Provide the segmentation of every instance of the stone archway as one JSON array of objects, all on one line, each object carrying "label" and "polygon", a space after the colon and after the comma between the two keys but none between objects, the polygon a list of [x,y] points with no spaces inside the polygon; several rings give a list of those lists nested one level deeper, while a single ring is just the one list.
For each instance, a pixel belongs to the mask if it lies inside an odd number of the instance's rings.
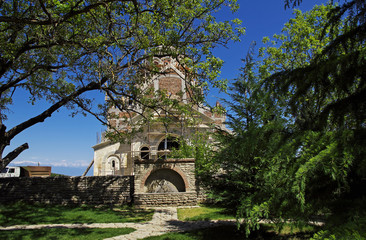
[{"label": "stone archway", "polygon": [[[157,192],[159,190],[149,185],[154,184],[166,185],[165,192],[174,192],[176,187],[177,192],[188,192],[195,191],[195,177],[194,173],[195,167],[194,160],[193,158],[187,159],[175,159],[159,160],[155,161],[139,159],[134,161],[135,185],[135,192],[140,193]],[[155,189],[156,191],[152,191],[151,189]],[[158,182],[159,178],[162,181]],[[147,190],[149,187],[149,191]],[[162,192],[163,190],[159,191]]]},{"label": "stone archway", "polygon": [[144,183],[144,192],[151,193],[164,193],[181,192],[185,192],[186,190],[186,185],[184,180],[180,174],[173,170],[168,168],[162,168],[151,172]]}]

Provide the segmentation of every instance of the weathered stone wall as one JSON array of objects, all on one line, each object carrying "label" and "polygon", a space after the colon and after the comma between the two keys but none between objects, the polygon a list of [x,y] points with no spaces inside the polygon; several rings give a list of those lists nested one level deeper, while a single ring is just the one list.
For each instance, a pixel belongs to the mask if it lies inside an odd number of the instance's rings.
[{"label": "weathered stone wall", "polygon": [[133,202],[135,205],[143,207],[170,206],[192,206],[205,201],[205,191],[199,188],[192,191],[168,193],[134,193],[134,176],[99,176],[97,177],[58,177],[36,178],[0,178],[0,204],[19,201],[44,203],[51,204],[89,204],[93,205],[108,204],[125,204]]},{"label": "weathered stone wall", "polygon": [[134,189],[133,176],[102,176],[98,177],[58,177],[36,178],[0,178],[0,203],[14,202],[21,200],[28,202],[36,202],[58,204],[124,204],[132,200]]},{"label": "weathered stone wall", "polygon": [[174,206],[192,206],[197,205],[197,193],[195,192],[178,192],[176,193],[139,193],[134,195],[134,199],[135,205],[137,205],[143,207],[151,207]]},{"label": "weathered stone wall", "polygon": [[185,192],[195,191],[195,175],[194,171],[195,167],[194,159],[169,159],[162,161],[161,160],[155,161],[149,161],[151,160],[143,161],[135,161],[135,167],[134,171],[135,177],[135,189],[136,193],[144,193],[144,185],[146,180],[152,172],[161,169],[170,169],[178,173],[182,178],[186,185]]}]

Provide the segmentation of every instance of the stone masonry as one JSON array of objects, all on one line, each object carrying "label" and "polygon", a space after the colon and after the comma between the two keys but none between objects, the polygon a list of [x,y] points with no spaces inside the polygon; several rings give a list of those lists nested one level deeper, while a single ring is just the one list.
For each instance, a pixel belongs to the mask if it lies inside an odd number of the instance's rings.
[{"label": "stone masonry", "polygon": [[134,202],[136,206],[147,207],[153,207],[176,206],[193,206],[197,205],[197,193],[195,192],[179,192],[175,193],[168,193],[170,194],[162,193],[147,193],[135,194],[134,197]]},{"label": "stone masonry", "polygon": [[177,173],[182,179],[185,185],[184,192],[195,191],[195,172],[194,174],[195,166],[195,162],[194,164],[195,159],[185,158],[187,159],[169,159],[162,161],[135,161],[135,167],[134,171],[135,175],[135,190],[137,193],[141,193],[145,192],[144,189],[147,178],[155,171],[161,169],[169,169]]},{"label": "stone masonry", "polygon": [[188,187],[188,191],[183,192],[161,193],[139,193],[134,191],[134,178],[138,176],[100,176],[98,177],[51,177],[43,178],[39,177],[33,178],[0,178],[0,203],[7,203],[19,201],[44,203],[47,204],[61,204],[65,205],[70,204],[83,204],[96,205],[109,204],[120,205],[132,203],[137,206],[144,207],[182,206],[193,206],[200,202],[205,201],[204,193],[198,189],[193,189],[194,185]]},{"label": "stone masonry", "polygon": [[102,177],[66,177],[28,178],[24,177],[20,178],[0,178],[0,203],[4,203],[20,201],[59,204],[91,204],[95,205],[104,204],[125,204],[132,201],[133,193],[133,176],[104,176]]}]

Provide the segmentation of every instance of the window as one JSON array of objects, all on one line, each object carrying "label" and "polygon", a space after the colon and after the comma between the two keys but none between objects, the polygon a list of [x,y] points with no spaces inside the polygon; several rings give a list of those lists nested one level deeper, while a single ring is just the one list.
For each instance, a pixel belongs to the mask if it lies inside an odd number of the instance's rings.
[{"label": "window", "polygon": [[107,161],[109,170],[115,171],[116,170],[120,170],[120,161],[118,157],[114,156],[110,156]]},{"label": "window", "polygon": [[8,172],[9,173],[15,173],[15,169],[14,168],[10,168]]},{"label": "window", "polygon": [[178,138],[174,137],[170,137],[163,139],[160,143],[157,150],[172,150],[173,148],[178,149],[179,149],[179,142]]},{"label": "window", "polygon": [[149,160],[149,148],[147,147],[142,147],[141,150],[141,154],[140,152],[141,159],[145,160]]},{"label": "window", "polygon": [[175,137],[168,137],[164,139],[163,139],[160,143],[158,147],[158,151],[159,159],[163,159],[163,157],[168,157],[168,154],[165,152],[166,150],[179,149],[180,145],[179,143],[179,139]]}]

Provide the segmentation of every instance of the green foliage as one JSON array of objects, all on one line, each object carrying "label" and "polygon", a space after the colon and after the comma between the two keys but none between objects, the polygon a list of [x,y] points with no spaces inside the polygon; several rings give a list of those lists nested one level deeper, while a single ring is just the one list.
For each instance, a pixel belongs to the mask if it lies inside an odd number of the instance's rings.
[{"label": "green foliage", "polygon": [[[316,6],[310,11],[306,13],[296,10],[295,17],[286,24],[281,35],[273,35],[273,40],[267,37],[262,40],[267,45],[259,50],[259,58],[255,63],[253,49],[244,61],[241,75],[235,80],[230,94],[232,101],[226,103],[230,106],[229,125],[234,134],[219,134],[220,149],[215,155],[213,160],[220,168],[220,174],[214,174],[217,169],[213,169],[207,181],[215,198],[228,209],[235,209],[237,217],[242,223],[247,235],[260,227],[259,223],[260,219],[271,219],[280,227],[289,219],[300,226],[306,223],[316,215],[331,216],[327,221],[340,214],[336,211],[339,203],[346,199],[352,202],[365,196],[364,181],[365,174],[364,141],[359,138],[365,130],[364,119],[360,123],[364,109],[357,109],[361,115],[356,116],[350,112],[337,116],[335,110],[330,111],[330,106],[336,106],[339,99],[349,97],[362,91],[362,78],[358,75],[342,89],[337,85],[340,77],[327,70],[341,68],[341,63],[331,62],[337,65],[330,65],[330,56],[324,53],[339,37],[348,31],[348,19],[340,19],[334,29],[328,28],[329,18],[336,7],[329,6]],[[336,47],[333,53],[341,59],[349,51],[364,51],[365,47],[359,43],[348,42],[343,48]],[[325,113],[333,112],[325,118],[317,118]],[[360,71],[364,68],[357,64],[355,71]],[[343,210],[348,212],[351,206],[347,205]],[[337,118],[343,121],[332,121]],[[318,64],[315,69],[314,60]],[[298,74],[296,80],[294,72]]]},{"label": "green foliage", "polygon": [[326,230],[322,230],[314,234],[314,236],[310,239],[315,240],[347,240],[349,239],[362,240],[366,239],[366,232],[364,227],[366,223],[366,218],[364,217],[355,221],[347,221],[342,224],[336,226],[332,225],[330,227],[326,227]]},{"label": "green foliage", "polygon": [[176,158],[195,158],[195,173],[198,179],[207,177],[212,170],[216,164],[212,161],[212,157],[214,148],[214,144],[209,140],[213,135],[209,131],[201,132],[197,131],[190,136],[189,142],[181,138],[179,144],[179,149],[173,149],[169,155],[169,157]]},{"label": "green foliage", "polygon": [[[178,111],[202,103],[204,96],[200,88],[211,83],[215,86],[225,88],[224,83],[216,80],[223,62],[213,54],[212,49],[219,45],[225,45],[230,41],[238,41],[240,36],[244,31],[239,20],[217,21],[213,14],[226,7],[234,12],[238,7],[236,0],[183,0],[124,1],[114,0],[80,1],[46,1],[8,0],[0,3],[0,127],[0,156],[4,149],[17,134],[38,123],[42,122],[60,108],[66,106],[73,110],[72,116],[79,112],[90,113],[106,125],[111,117],[109,110],[112,106],[122,111],[132,114],[139,114],[148,119],[150,111]],[[167,57],[180,64],[180,71],[184,72],[187,89],[191,90],[191,102],[185,107],[179,106],[178,101],[159,91],[153,92],[146,82],[157,76],[166,74],[165,69],[155,60],[161,60]],[[6,131],[4,122],[13,100],[13,94],[21,89],[29,98],[29,103],[36,105],[41,98],[50,105],[38,115]],[[101,90],[108,98],[106,105],[93,106],[94,100],[84,93],[93,90]],[[144,121],[134,124],[129,123],[129,130],[121,134],[123,138],[139,131],[134,126],[145,124]],[[3,168],[24,149],[20,149],[2,159]],[[134,107],[128,103],[130,99],[134,102]],[[118,138],[110,135],[113,141]],[[109,123],[111,129],[117,128]]]},{"label": "green foliage", "polygon": [[359,199],[343,199],[337,203],[334,207],[336,213],[329,217],[327,224],[323,229],[315,234],[312,239],[317,240],[321,240],[332,239],[336,240],[357,239],[366,239],[366,232],[365,228],[366,224],[366,201],[364,197]]},{"label": "green foliage", "polygon": [[[326,18],[320,17],[326,21],[311,28],[315,35],[307,40],[302,40],[304,48],[310,43],[308,48],[301,49],[296,45],[288,50],[299,50],[303,52],[303,56],[309,55],[306,64],[302,64],[273,70],[268,82],[277,94],[291,93],[289,100],[289,109],[293,115],[297,115],[297,124],[303,129],[317,130],[331,127],[333,123],[339,127],[353,128],[363,135],[363,124],[366,117],[365,112],[365,101],[364,97],[366,89],[363,69],[365,69],[365,26],[365,18],[366,10],[364,1],[354,0],[332,8],[327,13]],[[306,26],[304,31],[291,34],[306,39],[302,34],[307,34]],[[318,50],[313,50],[314,44],[318,44]]]},{"label": "green foliage", "polygon": [[173,148],[169,155],[169,157],[174,158],[194,158],[195,156],[195,150],[193,145],[189,145],[185,140],[181,138],[179,142],[179,149]]}]

